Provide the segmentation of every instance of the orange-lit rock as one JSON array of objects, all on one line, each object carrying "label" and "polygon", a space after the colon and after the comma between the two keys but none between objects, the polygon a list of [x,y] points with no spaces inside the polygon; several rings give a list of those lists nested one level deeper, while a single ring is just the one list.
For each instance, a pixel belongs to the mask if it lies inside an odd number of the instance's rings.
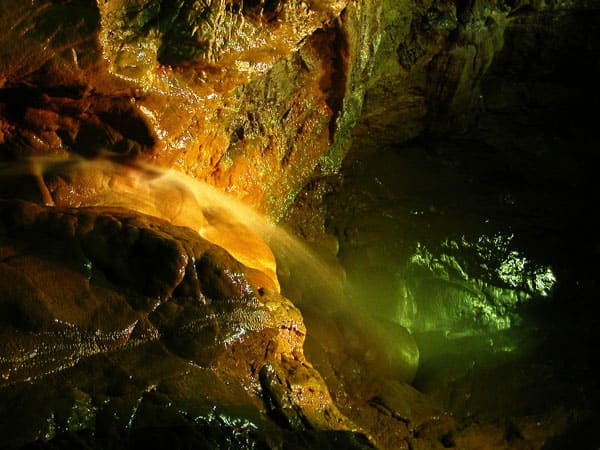
[{"label": "orange-lit rock", "polygon": [[329,129],[338,114],[345,85],[333,88],[331,81],[340,69],[335,50],[311,35],[337,35],[335,21],[347,3],[338,0],[321,2],[225,3],[203,5],[186,1],[176,7],[165,2],[146,1],[127,6],[118,1],[57,3],[48,1],[27,6],[3,4],[0,63],[0,119],[2,159],[12,159],[28,155],[111,155],[120,159],[141,159],[163,166],[172,167],[224,189],[277,217],[315,170],[320,158],[328,154],[332,139]]},{"label": "orange-lit rock", "polygon": [[[389,2],[329,0],[313,2],[180,2],[176,7],[160,0],[144,0],[125,6],[122,1],[57,3],[50,0],[22,6],[2,1],[0,71],[0,153],[6,161],[28,155],[108,155],[121,160],[141,159],[164,167],[171,167],[217,186],[277,219],[284,213],[302,187],[316,175],[336,171],[348,149],[352,130],[358,119],[366,92],[366,114],[358,131],[361,136],[383,128],[390,136],[409,138],[449,116],[459,115],[476,104],[478,83],[500,45],[506,11],[495,5],[470,9],[451,3],[418,5]],[[414,123],[397,131],[392,123]]]},{"label": "orange-lit rock", "polygon": [[[39,437],[53,438],[56,428],[71,432],[83,429],[99,431],[93,421],[120,402],[147,405],[147,392],[173,399],[181,405],[180,421],[186,422],[194,408],[226,407],[233,400],[239,407],[230,420],[251,421],[253,430],[260,434],[266,432],[261,410],[272,416],[289,407],[299,415],[289,423],[296,429],[350,430],[356,427],[337,410],[321,377],[304,358],[302,346],[306,332],[301,315],[289,301],[260,283],[265,279],[233,259],[226,251],[208,242],[188,228],[171,225],[159,219],[114,208],[70,208],[48,207],[20,201],[0,202],[0,321],[1,327],[0,354],[0,396],[4,405],[22,392],[32,392],[46,384],[68,386],[86,399],[86,419],[77,423],[59,410],[60,391],[49,391],[38,408],[24,411],[31,418],[27,425],[14,425],[2,411],[1,446],[19,446]],[[185,386],[208,377],[224,384],[233,383],[229,401],[218,403],[220,394],[207,387],[187,398]],[[124,400],[122,392],[103,385],[119,378],[121,372],[125,377],[126,391],[134,396]],[[91,387],[105,364],[113,367],[99,386]],[[132,428],[115,417],[110,425],[121,434]],[[134,408],[130,421],[138,420]],[[276,370],[276,379],[267,375]],[[172,382],[180,378],[182,387]],[[197,406],[186,405],[185,398]]]},{"label": "orange-lit rock", "polygon": [[[148,0],[40,0],[29,2],[0,1],[0,198],[2,202],[0,237],[0,446],[18,447],[22,444],[74,447],[122,445],[209,448],[369,448],[365,435],[347,431],[356,425],[380,448],[541,448],[549,436],[559,436],[554,448],[597,421],[595,390],[575,382],[570,368],[557,372],[567,381],[538,390],[547,362],[521,365],[510,360],[505,373],[449,357],[440,367],[420,366],[415,383],[427,396],[410,386],[422,354],[410,332],[392,321],[371,319],[344,296],[344,271],[335,256],[361,240],[357,225],[337,226],[338,237],[326,235],[323,197],[347,153],[359,165],[382,150],[428,134],[448,139],[447,131],[461,131],[484,105],[496,112],[482,118],[480,133],[502,130],[491,142],[512,158],[509,173],[526,174],[521,187],[532,187],[531,163],[545,167],[556,142],[583,155],[592,118],[582,110],[596,99],[583,85],[596,85],[597,1],[313,0],[180,1]],[[161,170],[174,169],[231,195],[277,222],[283,218],[322,248],[325,262],[313,255],[282,263],[281,255],[302,253],[296,242],[286,246],[269,239],[268,221],[256,228],[252,209],[225,207],[228,198],[195,192]],[[364,275],[377,252],[369,238],[387,231],[370,229],[372,215],[357,196],[336,203],[366,225],[367,245],[350,258]],[[352,300],[387,309],[394,299],[381,287],[398,275],[384,262],[364,277],[375,282]],[[557,410],[509,419],[555,388],[575,403],[584,398],[568,420]],[[491,72],[500,82],[491,102],[482,97],[482,84],[502,47],[503,68]],[[561,325],[554,328],[567,330],[544,353],[552,354],[584,332]],[[458,162],[444,153],[462,153],[462,143],[425,154],[443,164]],[[555,228],[571,209],[571,198],[553,220],[540,213],[540,229]],[[407,237],[395,212],[384,209],[396,243]],[[401,181],[418,180],[431,187],[440,174],[415,170]],[[446,209],[430,204],[409,214],[428,212],[447,222]],[[567,170],[561,173],[567,191],[581,181]],[[537,121],[545,126],[535,140],[522,139]],[[522,120],[518,128],[495,128],[508,118]],[[379,193],[387,183],[379,172],[371,180]],[[501,377],[506,395],[489,390]],[[523,385],[533,395],[510,400]],[[571,359],[571,347],[565,361],[588,361],[588,354]],[[492,416],[471,414],[483,405]],[[301,349],[305,333],[310,364]],[[280,284],[296,305],[279,295]],[[580,286],[597,286],[593,281],[576,279]],[[544,195],[554,195],[543,176]],[[531,103],[523,110],[521,97]]]}]

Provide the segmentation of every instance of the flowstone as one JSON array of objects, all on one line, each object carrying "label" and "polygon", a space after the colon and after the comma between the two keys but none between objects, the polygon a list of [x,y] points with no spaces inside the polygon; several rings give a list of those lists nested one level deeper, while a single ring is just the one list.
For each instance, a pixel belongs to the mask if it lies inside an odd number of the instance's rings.
[{"label": "flowstone", "polygon": [[[115,441],[115,435],[136,446],[161,429],[168,434],[182,429],[203,448],[257,447],[268,441],[295,442],[304,430],[322,430],[319,440],[335,442],[326,432],[351,433],[356,427],[337,410],[323,381],[303,355],[303,343],[306,332],[300,312],[279,293],[260,283],[266,279],[232,258],[225,250],[207,241],[189,229],[125,210],[93,207],[74,209],[42,206],[26,201],[0,201],[0,317],[2,328],[0,344],[1,447],[14,449],[33,441],[95,436],[94,445]],[[301,412],[301,420],[288,422],[293,432],[286,432],[267,419],[287,409]],[[358,437],[354,448],[369,444]]]}]

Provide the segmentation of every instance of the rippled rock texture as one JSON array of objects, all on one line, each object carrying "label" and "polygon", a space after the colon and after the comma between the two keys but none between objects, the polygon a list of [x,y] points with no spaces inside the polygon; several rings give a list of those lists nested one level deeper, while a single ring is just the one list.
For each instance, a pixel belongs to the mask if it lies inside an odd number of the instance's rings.
[{"label": "rippled rock texture", "polygon": [[[573,301],[581,311],[589,311],[598,267],[581,262],[599,256],[585,246],[597,227],[581,206],[582,193],[591,193],[589,151],[595,141],[592,121],[581,106],[597,102],[597,80],[598,1],[483,1],[393,0],[241,1],[83,0],[19,2],[0,0],[0,158],[3,163],[0,211],[0,446],[102,447],[195,446],[202,448],[450,448],[561,448],[561,443],[586,439],[597,393],[588,371],[589,318],[560,323],[565,302]],[[285,216],[306,238],[317,237],[325,258],[342,261],[350,282],[369,280],[339,312],[310,284],[295,299],[305,315],[279,293],[273,254],[249,230],[214,213],[190,214],[185,195],[146,203],[126,198],[147,185],[131,175],[148,163],[181,171],[223,190],[276,220]],[[105,158],[122,165],[117,179],[98,167],[70,171],[68,176],[45,176],[35,164],[24,172],[9,170],[31,156]],[[550,310],[548,322],[514,332],[532,299]],[[550,265],[577,287],[576,294],[541,302],[555,280]],[[345,157],[344,175],[353,178],[341,187],[324,177],[338,172]],[[557,254],[575,254],[578,274]],[[361,165],[372,158],[378,170],[373,176]],[[279,267],[279,275],[290,293],[289,274]],[[106,203],[105,192],[118,192]]]},{"label": "rippled rock texture", "polygon": [[[13,164],[3,169],[4,192],[29,196],[30,200],[3,200],[2,296],[4,302],[2,343],[3,395],[18,402],[37,395],[34,387],[52,382],[51,391],[62,392],[61,383],[80,385],[81,377],[98,370],[93,361],[120,355],[131,373],[144,373],[160,359],[160,377],[179,376],[178,367],[164,366],[162,360],[173,355],[182,366],[201,367],[207,377],[225,378],[231,389],[227,398],[213,397],[213,384],[198,385],[196,391],[186,393],[188,403],[201,402],[218,409],[231,403],[246,405],[250,391],[253,409],[236,409],[235,424],[261,431],[247,437],[249,446],[274,438],[288,445],[322,445],[367,446],[373,444],[395,447],[414,438],[414,427],[436,421],[437,410],[408,385],[418,368],[419,352],[412,336],[401,325],[380,323],[349,309],[337,287],[337,275],[293,238],[248,209],[211,188],[179,174],[117,164],[105,161],[52,160],[34,160],[20,166]],[[9,445],[40,439],[55,442],[78,433],[104,433],[97,420],[98,397],[90,396],[91,414],[83,427],[49,419],[50,432],[41,419],[26,426],[2,419],[8,426],[20,430],[14,435],[7,431]],[[280,281],[297,302],[312,325],[313,356],[326,370],[344,373],[342,382],[329,387],[302,354],[306,330],[299,309],[279,294]],[[205,445],[226,445],[230,431],[228,420],[209,424],[216,438]],[[46,417],[56,413],[56,398],[52,394],[40,400]],[[130,422],[112,424],[117,436],[129,435],[136,412],[131,412]],[[206,416],[180,423],[192,435]],[[275,274],[275,257],[262,239],[267,239],[278,253],[279,279]],[[407,399],[419,400],[424,405],[405,411]],[[114,442],[110,436],[89,442],[93,445]],[[195,376],[191,368],[180,375],[187,381]],[[140,359],[139,351],[149,345],[153,351]],[[132,442],[148,438],[146,428]],[[394,416],[397,407],[403,410],[400,422]],[[97,376],[110,382],[109,371]],[[24,416],[36,416],[37,412],[23,410]],[[194,436],[185,436],[184,442],[194,442]],[[163,426],[167,434],[175,431]]]},{"label": "rippled rock texture", "polygon": [[[162,430],[173,439],[181,428],[185,445],[196,443],[202,448],[248,448],[281,442],[302,446],[303,439],[356,446],[368,445],[367,441],[348,432],[355,426],[337,410],[321,377],[304,358],[302,346],[306,332],[301,315],[290,302],[263,284],[265,276],[236,262],[225,250],[208,242],[190,229],[174,226],[160,220],[118,209],[94,208],[69,209],[43,206],[21,201],[1,201],[0,238],[0,318],[2,326],[0,366],[1,446],[15,448],[38,439],[52,439],[62,434],[92,436],[108,445],[116,445],[117,435],[134,446],[152,440]],[[290,438],[294,431],[307,431],[305,438]]]}]

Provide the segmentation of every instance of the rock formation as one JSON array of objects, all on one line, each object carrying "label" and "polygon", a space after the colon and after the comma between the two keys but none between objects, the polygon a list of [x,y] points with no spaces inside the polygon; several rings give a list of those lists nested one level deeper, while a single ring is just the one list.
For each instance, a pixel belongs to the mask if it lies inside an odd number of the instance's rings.
[{"label": "rock formation", "polygon": [[[556,367],[570,357],[583,364],[588,343],[572,356],[565,341],[590,338],[588,320],[548,334],[526,315],[542,307],[561,317],[564,299],[576,295],[582,310],[589,309],[595,266],[576,265],[582,276],[558,255],[573,251],[581,262],[598,256],[585,244],[596,228],[584,211],[581,194],[591,189],[590,154],[594,124],[581,106],[597,100],[599,2],[550,0],[203,0],[79,0],[0,1],[0,448],[134,448],[151,446],[209,448],[556,448],[597,418],[590,404],[599,396],[583,365],[565,383]],[[315,246],[316,255],[287,260],[300,250],[297,241],[268,234],[273,221],[283,223]],[[575,294],[551,291],[556,280],[551,268],[575,287]],[[542,401],[554,387],[568,394],[570,400]],[[557,352],[551,362],[529,355],[529,349]],[[492,385],[508,398],[503,402],[484,394]],[[554,383],[540,390],[546,368]],[[534,303],[550,294],[555,304]],[[536,372],[529,382],[515,373]],[[579,382],[587,398],[571,387]],[[519,388],[532,393],[516,399]],[[524,350],[508,352],[517,342]]]},{"label": "rock formation", "polygon": [[115,433],[131,432],[131,446],[149,438],[142,433],[201,424],[217,435],[206,437],[205,447],[277,438],[277,431],[266,437],[261,410],[286,429],[347,430],[357,428],[337,410],[319,373],[304,359],[302,345],[306,332],[299,310],[266,284],[264,275],[235,261],[225,250],[210,243],[188,228],[173,226],[152,217],[106,208],[64,209],[20,201],[2,201],[1,289],[2,333],[2,446],[17,447],[38,439],[51,439],[63,432],[88,431],[103,441]]}]

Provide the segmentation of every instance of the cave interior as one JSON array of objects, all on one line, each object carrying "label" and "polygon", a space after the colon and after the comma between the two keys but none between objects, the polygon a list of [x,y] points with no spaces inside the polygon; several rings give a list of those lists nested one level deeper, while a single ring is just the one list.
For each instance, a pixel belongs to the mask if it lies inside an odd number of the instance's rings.
[{"label": "cave interior", "polygon": [[599,375],[594,363],[598,339],[597,299],[600,252],[597,169],[600,60],[600,4],[599,0],[183,0],[173,3],[161,0],[40,0],[25,2],[0,1],[0,449],[124,449],[133,448],[230,449],[598,449]]}]

